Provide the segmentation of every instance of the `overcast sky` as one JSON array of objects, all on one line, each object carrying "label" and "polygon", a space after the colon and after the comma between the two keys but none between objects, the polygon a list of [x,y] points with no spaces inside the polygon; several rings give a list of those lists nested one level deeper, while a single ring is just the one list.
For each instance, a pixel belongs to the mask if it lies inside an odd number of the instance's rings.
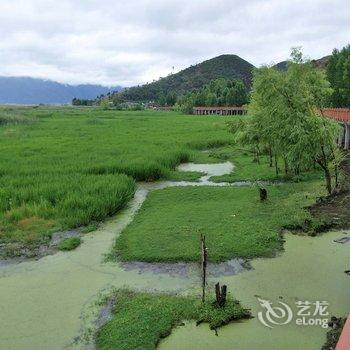
[{"label": "overcast sky", "polygon": [[302,46],[306,55],[312,58],[319,58],[331,53],[334,47],[340,48],[350,42],[350,0],[266,0],[180,0],[176,1],[154,0],[0,0],[0,75],[40,77],[70,83],[93,83],[128,86],[151,81],[172,72],[172,66],[178,71],[188,66],[224,53],[236,54],[257,66],[265,63],[278,62],[287,58],[292,46]]}]

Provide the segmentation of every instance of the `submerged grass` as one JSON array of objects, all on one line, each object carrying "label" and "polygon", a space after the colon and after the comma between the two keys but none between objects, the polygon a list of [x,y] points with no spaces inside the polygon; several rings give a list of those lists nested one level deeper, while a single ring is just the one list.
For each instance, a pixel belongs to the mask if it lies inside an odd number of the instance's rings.
[{"label": "submerged grass", "polygon": [[[102,220],[115,213],[124,206],[133,194],[135,185],[133,181],[149,181],[161,178],[181,178],[180,174],[174,174],[173,169],[180,163],[188,161],[201,148],[212,147],[229,143],[232,139],[225,127],[225,118],[186,116],[171,112],[147,111],[105,111],[95,108],[73,108],[23,107],[21,108],[0,108],[0,113],[7,120],[18,121],[11,123],[0,123],[0,147],[1,151],[0,168],[0,243],[18,242],[31,245],[39,244],[48,240],[53,230],[75,227]],[[186,179],[196,179],[199,174],[187,174]],[[21,123],[20,121],[36,120],[36,123]]]},{"label": "submerged grass", "polygon": [[268,199],[264,204],[259,201],[258,187],[229,188],[215,187],[176,187],[151,192],[133,221],[122,233],[118,238],[114,250],[114,257],[118,256],[122,260],[155,262],[156,261],[198,261],[200,257],[199,240],[200,232],[206,235],[209,261],[225,261],[235,257],[250,258],[271,256],[278,250],[282,249],[283,241],[280,234],[282,228],[286,226],[293,227],[300,226],[312,220],[310,212],[303,207],[314,202],[316,197],[324,193],[323,182],[319,181],[311,181],[300,183],[288,183],[281,185],[275,185],[267,187]]},{"label": "submerged grass", "polygon": [[63,240],[59,243],[57,247],[59,250],[66,251],[74,250],[76,248],[81,244],[81,240],[80,237],[70,237]]},{"label": "submerged grass", "polygon": [[183,321],[188,320],[193,320],[199,322],[207,322],[212,330],[235,320],[249,317],[249,312],[241,307],[237,301],[229,298],[224,308],[218,308],[209,302],[202,304],[200,300],[192,297],[183,297],[161,294],[157,294],[137,293],[125,290],[118,290],[114,296],[116,303],[113,312],[112,320],[106,323],[96,334],[96,343],[97,349],[104,350],[110,350],[114,349],[123,350],[133,350],[137,349],[148,350],[154,350],[159,341],[170,334],[172,329],[177,326]]}]

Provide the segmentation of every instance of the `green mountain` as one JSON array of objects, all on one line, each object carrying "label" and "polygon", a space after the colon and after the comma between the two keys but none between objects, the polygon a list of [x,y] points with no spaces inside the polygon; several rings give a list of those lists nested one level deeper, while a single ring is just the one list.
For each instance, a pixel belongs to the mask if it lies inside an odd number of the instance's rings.
[{"label": "green mountain", "polygon": [[160,95],[170,92],[182,95],[201,87],[211,81],[219,78],[232,79],[241,79],[248,89],[251,86],[253,65],[236,55],[221,55],[185,69],[179,72],[160,79],[154,82],[139,86],[134,87],[127,89],[122,92],[115,94],[115,98],[126,101],[146,101],[157,100]]}]

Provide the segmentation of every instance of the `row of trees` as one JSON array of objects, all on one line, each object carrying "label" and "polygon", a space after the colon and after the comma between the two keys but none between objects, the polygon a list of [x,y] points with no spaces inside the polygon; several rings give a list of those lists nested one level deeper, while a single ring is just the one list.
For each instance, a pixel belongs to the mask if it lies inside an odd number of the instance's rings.
[{"label": "row of trees", "polygon": [[176,103],[178,99],[178,97],[176,93],[174,92],[169,92],[166,94],[162,92],[161,92],[157,100],[157,101],[160,105],[161,106],[174,106]]},{"label": "row of trees", "polygon": [[350,45],[349,45],[340,50],[335,49],[327,65],[327,77],[332,87],[333,91],[330,97],[330,102],[333,107],[350,107]]},{"label": "row of trees", "polygon": [[201,88],[186,95],[178,100],[178,108],[185,113],[192,113],[193,107],[198,106],[241,106],[248,103],[249,97],[247,90],[244,84],[241,80],[234,80],[218,79],[212,81]]},{"label": "row of trees", "polygon": [[339,165],[342,158],[341,151],[337,148],[335,140],[339,132],[339,127],[336,123],[322,115],[319,108],[325,105],[332,93],[325,75],[322,71],[315,69],[309,61],[304,60],[300,49],[293,49],[287,71],[280,71],[270,67],[264,67],[255,70],[249,113],[250,117],[242,119],[236,119],[229,123],[230,129],[238,143],[251,146],[258,161],[261,154],[268,154],[270,158],[270,165],[275,167],[277,175],[282,163],[285,173],[299,175],[301,171],[311,169],[317,165],[324,170],[327,189],[330,194],[333,187],[332,176],[335,180],[334,187],[338,186]]},{"label": "row of trees", "polygon": [[72,105],[77,106],[91,106],[95,104],[95,100],[85,99],[83,99],[73,98],[72,103]]},{"label": "row of trees", "polygon": [[[155,100],[155,102],[161,106],[172,106],[177,105],[178,108],[184,112],[191,113],[194,106],[233,106],[231,105],[241,106],[248,102],[248,95],[246,87],[241,80],[229,80],[221,78],[223,79],[212,80],[201,88],[182,96],[178,96],[177,92],[169,91],[166,93],[161,90]],[[108,98],[112,105],[116,107],[125,103],[125,96],[121,93],[117,93],[110,96],[103,97],[99,99]]]}]

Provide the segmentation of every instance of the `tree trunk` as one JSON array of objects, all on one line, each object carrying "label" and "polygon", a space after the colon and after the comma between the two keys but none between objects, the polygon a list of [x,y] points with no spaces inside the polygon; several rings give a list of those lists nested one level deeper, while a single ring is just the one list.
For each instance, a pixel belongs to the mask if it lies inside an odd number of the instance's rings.
[{"label": "tree trunk", "polygon": [[279,173],[278,164],[278,160],[276,154],[274,158],[275,158],[275,170],[277,176]]},{"label": "tree trunk", "polygon": [[331,175],[329,170],[328,167],[325,167],[324,170],[326,181],[326,187],[329,194],[333,193],[332,192],[332,188]]},{"label": "tree trunk", "polygon": [[269,146],[269,161],[270,159],[269,164],[270,165],[268,166],[273,167],[273,155],[271,146]]},{"label": "tree trunk", "polygon": [[288,175],[289,171],[288,163],[286,159],[284,157],[284,165],[285,171],[285,175]]},{"label": "tree trunk", "polygon": [[258,145],[256,148],[256,160],[257,164],[260,164],[260,151]]},{"label": "tree trunk", "polygon": [[335,188],[338,188],[339,186],[338,176],[339,176],[338,166],[337,165],[334,167],[335,177]]},{"label": "tree trunk", "polygon": [[321,167],[324,171],[325,176],[326,180],[326,187],[329,194],[329,195],[332,194],[332,182],[330,170],[329,171],[328,165],[329,161],[325,154],[325,152],[323,146],[321,146],[322,154],[322,158],[318,159],[315,159],[316,161]]}]

